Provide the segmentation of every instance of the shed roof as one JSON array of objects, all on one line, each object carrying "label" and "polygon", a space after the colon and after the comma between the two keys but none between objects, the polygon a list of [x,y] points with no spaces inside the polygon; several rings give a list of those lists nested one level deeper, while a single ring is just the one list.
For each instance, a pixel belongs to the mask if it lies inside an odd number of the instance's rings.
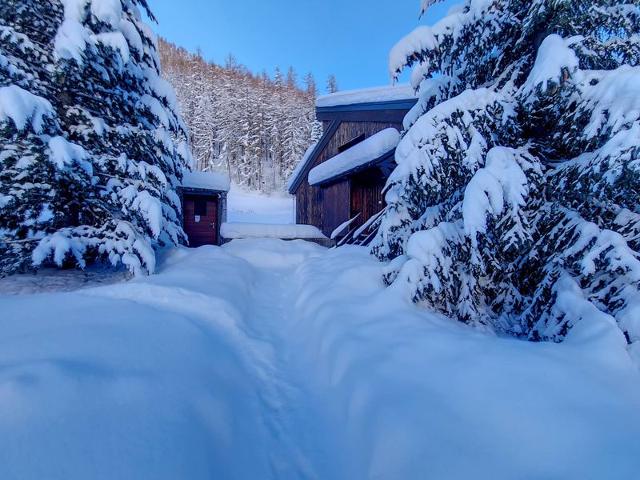
[{"label": "shed roof", "polygon": [[320,108],[362,104],[370,103],[393,102],[407,100],[414,100],[417,98],[414,89],[408,84],[370,88],[337,92],[332,94],[322,96],[317,99],[316,106]]},{"label": "shed roof", "polygon": [[331,158],[312,169],[309,173],[308,178],[310,185],[316,185],[326,183],[346,175],[352,172],[361,170],[379,159],[384,158],[397,147],[400,140],[400,134],[396,128],[387,128],[366,139],[345,151]]},{"label": "shed roof", "polygon": [[228,176],[224,174],[216,172],[185,172],[183,178],[182,187],[189,189],[207,190],[219,192],[228,192],[230,188],[230,180]]}]

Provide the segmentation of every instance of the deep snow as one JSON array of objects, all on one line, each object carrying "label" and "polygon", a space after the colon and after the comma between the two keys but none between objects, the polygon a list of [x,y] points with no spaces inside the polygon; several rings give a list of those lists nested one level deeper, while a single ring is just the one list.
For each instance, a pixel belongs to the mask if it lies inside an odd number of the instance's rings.
[{"label": "deep snow", "polygon": [[619,331],[609,325],[586,322],[563,344],[537,344],[490,336],[412,305],[395,288],[385,289],[380,281],[383,266],[358,246],[329,250],[302,241],[240,240],[221,248],[175,249],[160,259],[157,275],[75,292],[0,297],[0,479],[175,479],[180,478],[457,479],[484,478],[634,479],[640,470],[640,373],[619,341]]}]

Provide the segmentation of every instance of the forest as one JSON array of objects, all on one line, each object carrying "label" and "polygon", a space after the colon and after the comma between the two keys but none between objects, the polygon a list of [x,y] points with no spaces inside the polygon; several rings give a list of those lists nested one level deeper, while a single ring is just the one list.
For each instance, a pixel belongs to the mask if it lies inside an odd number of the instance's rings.
[{"label": "forest", "polygon": [[[291,66],[285,74],[277,67],[272,79],[266,72],[253,74],[230,54],[223,66],[204,60],[200,53],[191,53],[160,38],[159,49],[164,77],[174,86],[185,122],[188,128],[196,169],[227,172],[235,184],[266,193],[282,191],[289,176],[308,147],[320,137],[323,128],[315,119],[315,101],[319,90],[311,72],[303,78],[304,89],[300,87],[300,78]],[[330,92],[337,90],[335,79],[330,77],[327,86]]]}]

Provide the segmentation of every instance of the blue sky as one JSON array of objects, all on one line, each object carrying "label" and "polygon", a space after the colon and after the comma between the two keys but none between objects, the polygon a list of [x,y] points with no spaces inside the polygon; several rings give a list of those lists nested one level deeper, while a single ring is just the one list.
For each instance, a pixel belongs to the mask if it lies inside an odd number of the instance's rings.
[{"label": "blue sky", "polygon": [[150,5],[160,23],[154,27],[160,35],[192,51],[199,47],[207,59],[222,63],[228,54],[232,53],[253,71],[267,70],[271,75],[277,65],[284,71],[292,64],[301,77],[307,72],[313,72],[323,92],[328,74],[333,73],[337,76],[340,89],[348,89],[384,85],[389,82],[387,63],[388,52],[397,41],[420,24],[431,24],[440,19],[455,1],[451,0],[432,7],[424,18],[418,19],[420,0],[149,0]]}]

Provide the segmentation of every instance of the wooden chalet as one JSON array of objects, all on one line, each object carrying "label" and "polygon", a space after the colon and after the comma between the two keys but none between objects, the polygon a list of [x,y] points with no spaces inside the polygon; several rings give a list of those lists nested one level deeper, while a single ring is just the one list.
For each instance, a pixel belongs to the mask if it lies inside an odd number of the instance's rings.
[{"label": "wooden chalet", "polygon": [[294,172],[289,182],[289,192],[296,196],[296,223],[314,225],[326,235],[334,238],[339,242],[369,243],[372,233],[366,232],[384,207],[383,189],[388,178],[395,165],[394,156],[404,117],[417,101],[411,88],[400,86],[337,93],[318,98],[316,109],[317,119],[323,123],[324,134],[318,143],[310,148]]},{"label": "wooden chalet", "polygon": [[221,226],[226,221],[227,205],[227,196],[230,186],[228,176],[211,172],[189,172],[184,175],[182,186],[178,190],[183,209],[183,228],[188,238],[190,247],[197,247],[205,245],[220,245],[223,240],[221,234]]}]

